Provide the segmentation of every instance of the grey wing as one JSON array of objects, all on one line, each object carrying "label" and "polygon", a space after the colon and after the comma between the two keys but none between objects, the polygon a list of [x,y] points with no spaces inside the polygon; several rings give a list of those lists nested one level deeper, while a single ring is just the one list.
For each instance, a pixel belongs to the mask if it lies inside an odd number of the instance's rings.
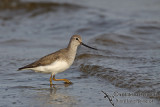
[{"label": "grey wing", "polygon": [[55,60],[59,58],[59,55],[54,55],[54,56],[51,54],[50,54],[46,56],[41,58],[41,59],[38,60],[32,63],[18,69],[18,70],[22,70],[28,68],[34,68],[35,67],[48,65],[55,61]]}]

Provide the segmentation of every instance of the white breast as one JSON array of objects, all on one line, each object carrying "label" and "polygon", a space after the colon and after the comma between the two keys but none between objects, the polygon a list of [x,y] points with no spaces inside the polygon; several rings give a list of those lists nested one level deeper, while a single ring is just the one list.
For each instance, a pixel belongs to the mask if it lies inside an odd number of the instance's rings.
[{"label": "white breast", "polygon": [[31,69],[32,70],[36,71],[34,72],[48,73],[52,73],[54,75],[60,72],[62,72],[69,68],[71,66],[65,61],[57,61],[53,63],[52,63],[49,65],[36,67]]}]

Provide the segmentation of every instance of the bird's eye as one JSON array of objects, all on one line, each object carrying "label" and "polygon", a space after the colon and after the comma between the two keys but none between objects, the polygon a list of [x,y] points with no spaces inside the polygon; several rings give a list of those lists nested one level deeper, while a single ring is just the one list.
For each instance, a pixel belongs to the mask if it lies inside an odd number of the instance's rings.
[{"label": "bird's eye", "polygon": [[78,40],[78,38],[75,39]]}]

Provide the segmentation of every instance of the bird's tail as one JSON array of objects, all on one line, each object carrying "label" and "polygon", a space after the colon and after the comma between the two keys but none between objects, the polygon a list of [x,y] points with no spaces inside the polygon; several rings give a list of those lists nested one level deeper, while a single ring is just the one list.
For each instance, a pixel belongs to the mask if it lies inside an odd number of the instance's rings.
[{"label": "bird's tail", "polygon": [[26,69],[22,67],[23,68],[18,68],[17,72],[18,71],[20,71]]}]

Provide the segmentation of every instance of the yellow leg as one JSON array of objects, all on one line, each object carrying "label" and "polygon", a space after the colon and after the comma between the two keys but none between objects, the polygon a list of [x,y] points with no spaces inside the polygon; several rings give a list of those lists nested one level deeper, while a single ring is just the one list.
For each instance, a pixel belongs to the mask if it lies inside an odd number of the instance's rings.
[{"label": "yellow leg", "polygon": [[56,80],[55,75],[53,75],[53,80],[56,81],[63,81],[68,84],[69,84],[73,83],[71,82],[67,79],[57,79]]},{"label": "yellow leg", "polygon": [[54,85],[52,83],[52,73],[49,80],[50,82],[50,86]]}]

